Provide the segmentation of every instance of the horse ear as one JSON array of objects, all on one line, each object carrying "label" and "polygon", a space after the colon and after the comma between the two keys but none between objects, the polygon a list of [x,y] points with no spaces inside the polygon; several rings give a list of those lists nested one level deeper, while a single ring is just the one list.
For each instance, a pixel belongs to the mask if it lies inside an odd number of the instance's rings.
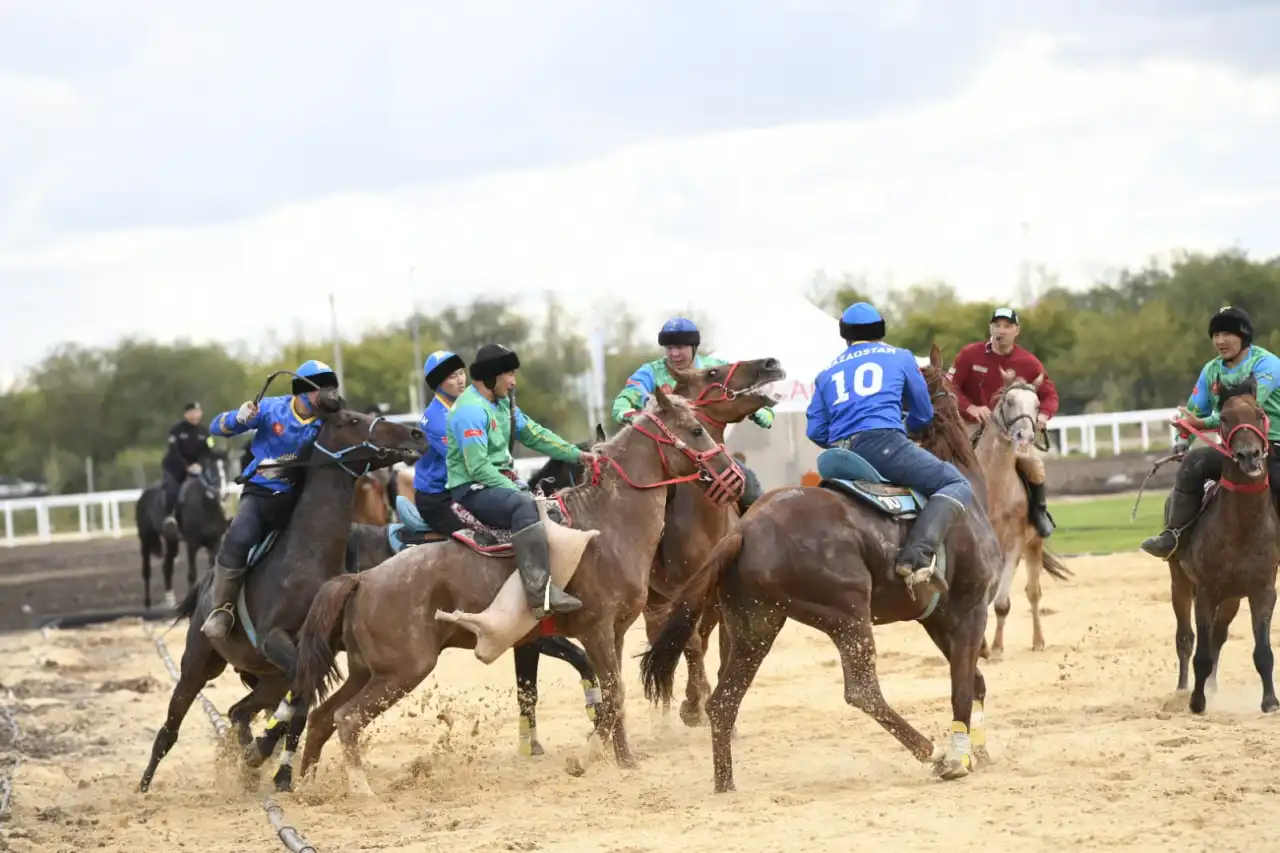
[{"label": "horse ear", "polygon": [[658,404],[659,409],[664,412],[668,412],[672,411],[674,407],[670,398],[663,390],[661,386],[655,387],[654,396]]},{"label": "horse ear", "polygon": [[597,423],[596,428],[596,443],[603,443],[607,441],[607,435],[601,423]]},{"label": "horse ear", "polygon": [[1044,372],[1038,374],[1035,380],[1031,383],[1034,387],[1038,389],[1042,384],[1045,378]]},{"label": "horse ear", "polygon": [[942,359],[940,349],[935,341],[931,346],[929,353],[929,359],[931,366],[937,369],[942,369]]},{"label": "horse ear", "polygon": [[1017,377],[1016,372],[1012,370],[1002,368],[1001,372],[1003,379],[1003,384],[1006,386],[1010,385]]}]

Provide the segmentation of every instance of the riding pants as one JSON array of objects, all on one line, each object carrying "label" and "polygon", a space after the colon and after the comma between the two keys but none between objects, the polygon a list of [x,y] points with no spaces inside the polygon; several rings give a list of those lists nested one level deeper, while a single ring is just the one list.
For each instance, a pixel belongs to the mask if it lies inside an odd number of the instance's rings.
[{"label": "riding pants", "polygon": [[297,499],[296,492],[271,493],[264,489],[253,489],[249,483],[242,492],[237,512],[226,532],[216,562],[228,571],[231,576],[242,576],[246,570],[249,552],[264,539],[271,530],[281,530],[287,523]]},{"label": "riding pants", "polygon": [[538,523],[540,518],[533,495],[529,491],[491,487],[473,488],[473,484],[459,486],[452,490],[452,498],[482,523],[496,528],[509,529],[514,533]]},{"label": "riding pants", "polygon": [[414,491],[414,503],[422,519],[432,530],[448,537],[465,527],[454,510],[454,501],[448,492],[430,493]]},{"label": "riding pants", "polygon": [[184,469],[166,468],[162,468],[162,486],[164,497],[164,513],[166,517],[174,514],[176,508],[181,487],[189,473]]},{"label": "riding pants", "polygon": [[[847,449],[859,455],[887,480],[892,483],[914,489],[926,498],[941,495],[955,500],[963,507],[968,507],[973,496],[969,482],[953,464],[943,461],[912,442],[905,433],[890,429],[874,429],[856,434],[847,444]],[[843,458],[838,447],[821,455],[818,461],[818,474],[825,479],[857,479],[857,470]]]}]

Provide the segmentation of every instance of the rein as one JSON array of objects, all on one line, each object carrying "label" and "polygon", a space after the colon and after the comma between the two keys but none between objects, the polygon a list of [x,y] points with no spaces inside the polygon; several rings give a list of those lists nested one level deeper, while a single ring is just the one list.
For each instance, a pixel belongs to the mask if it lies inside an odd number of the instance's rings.
[{"label": "rein", "polygon": [[[1235,426],[1224,437],[1220,427],[1216,432],[1222,443],[1210,441],[1211,435],[1193,427],[1183,419],[1176,420],[1175,425],[1183,431],[1184,437],[1189,433],[1201,439],[1205,444],[1234,462],[1234,456],[1229,447],[1237,434],[1242,431],[1252,432],[1262,440],[1264,448],[1269,448],[1270,442],[1267,436],[1269,429],[1269,418],[1264,412],[1262,428],[1252,424],[1241,423]],[[1219,479],[1219,483],[1225,490],[1244,493],[1255,493],[1267,490],[1270,485],[1268,470],[1261,481],[1247,484],[1234,483],[1223,477]]]}]

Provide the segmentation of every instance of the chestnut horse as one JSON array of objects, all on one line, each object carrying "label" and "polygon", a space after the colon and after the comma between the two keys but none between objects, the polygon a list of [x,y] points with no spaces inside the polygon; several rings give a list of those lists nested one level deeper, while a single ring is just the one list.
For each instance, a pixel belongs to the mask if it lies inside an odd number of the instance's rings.
[{"label": "chestnut horse", "polygon": [[[694,483],[674,485],[669,490],[664,530],[649,578],[649,593],[644,614],[648,643],[655,643],[661,628],[660,616],[670,597],[705,560],[713,547],[736,526],[740,514],[738,506],[720,507],[707,500]],[[673,393],[692,399],[697,415],[717,442],[722,442],[726,425],[741,422],[758,409],[777,401],[765,391],[766,386],[787,376],[777,359],[764,358],[695,370],[671,371],[677,381]],[[719,617],[714,607],[705,614],[695,635],[691,637],[684,653],[688,674],[685,699],[680,708],[680,717],[688,726],[699,726],[711,688],[705,668],[706,646]],[[583,466],[552,460],[530,479],[530,486],[548,493],[582,481]],[[721,632],[721,667],[727,649]],[[670,712],[670,699],[663,701],[663,714]]]},{"label": "chestnut horse", "polygon": [[1176,621],[1176,648],[1179,664],[1177,691],[1188,690],[1188,664],[1194,644],[1194,688],[1190,697],[1190,710],[1198,715],[1206,710],[1206,689],[1215,690],[1219,657],[1242,598],[1248,598],[1254,639],[1253,662],[1263,685],[1261,711],[1274,713],[1280,706],[1273,684],[1274,658],[1270,643],[1270,627],[1277,596],[1275,584],[1280,555],[1280,520],[1270,494],[1268,468],[1268,417],[1256,401],[1256,381],[1251,377],[1243,383],[1221,389],[1219,399],[1221,446],[1183,422],[1180,427],[1205,439],[1208,446],[1225,457],[1221,462],[1221,478],[1205,497],[1202,511],[1169,558],[1172,604]]},{"label": "chestnut horse", "polygon": [[1019,466],[1037,467],[1038,482],[1043,480],[1043,461],[1034,454],[1033,445],[1040,406],[1037,390],[1043,375],[1032,384],[1018,378],[1014,371],[1002,370],[1003,385],[991,403],[991,420],[978,428],[973,440],[975,453],[987,482],[988,497],[986,510],[999,539],[1004,559],[995,599],[996,628],[989,656],[999,661],[1004,651],[1003,633],[1006,620],[1011,608],[1010,592],[1019,561],[1025,565],[1027,574],[1025,591],[1031,610],[1033,634],[1032,650],[1041,652],[1045,647],[1040,611],[1042,569],[1059,580],[1071,577],[1071,571],[1046,549],[1030,518],[1027,492],[1019,475]]},{"label": "chestnut horse", "polygon": [[[949,588],[925,601],[894,574],[893,558],[922,502],[908,490],[872,480],[824,481],[821,487],[792,486],[772,490],[763,495],[677,594],[658,642],[642,656],[641,672],[647,698],[656,702],[670,694],[674,669],[700,615],[717,599],[729,646],[728,659],[706,709],[711,722],[715,791],[733,791],[731,735],[742,698],[789,617],[826,633],[836,645],[843,667],[846,701],[871,716],[922,762],[932,761],[935,773],[948,780],[969,774],[974,757],[985,757],[981,706],[987,687],[976,665],[1001,561],[1000,546],[985,512],[986,486],[961,422],[956,399],[935,344],[923,370],[937,413],[921,435],[922,446],[956,465],[973,486],[975,500],[950,531],[938,556]],[[934,753],[933,744],[890,707],[881,693],[875,669],[874,625],[909,620],[919,621],[950,663],[953,724],[949,746]]]},{"label": "chestnut horse", "polygon": [[[340,641],[347,652],[349,674],[344,684],[312,712],[299,770],[304,776],[313,769],[323,745],[337,727],[343,747],[349,785],[354,794],[372,794],[362,766],[359,739],[364,728],[430,674],[444,648],[488,648],[487,660],[495,659],[512,641],[498,642],[485,627],[495,609],[481,614],[513,580],[511,562],[481,554],[457,533],[456,541],[425,544],[405,550],[369,571],[334,579],[320,589],[299,635],[301,653],[292,692],[308,701],[323,697],[337,674],[334,651]],[[541,621],[542,632],[580,638],[598,675],[602,692],[587,755],[571,771],[581,774],[605,741],[612,740],[616,760],[625,767],[636,763],[625,734],[621,659],[625,632],[643,610],[652,560],[661,536],[669,483],[698,480],[712,499],[725,504],[737,500],[745,483],[741,469],[698,421],[689,402],[658,390],[641,415],[593,451],[601,457],[587,483],[558,494],[556,501],[568,525],[590,533],[565,589],[583,602],[580,610]],[[529,642],[539,635],[538,624],[513,643]],[[515,624],[521,624],[520,612],[531,620],[521,592]],[[558,524],[544,520],[552,534]],[[557,557],[552,543],[553,574]]]},{"label": "chestnut horse", "polygon": [[371,475],[363,475],[356,482],[355,501],[352,512],[352,522],[361,524],[386,525],[389,519],[389,506],[386,487],[380,480]]}]

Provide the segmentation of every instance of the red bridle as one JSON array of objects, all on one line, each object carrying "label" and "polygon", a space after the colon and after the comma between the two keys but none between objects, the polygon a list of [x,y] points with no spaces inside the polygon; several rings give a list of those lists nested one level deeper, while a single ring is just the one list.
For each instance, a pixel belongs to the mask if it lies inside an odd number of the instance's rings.
[{"label": "red bridle", "polygon": [[[729,364],[723,380],[707,385],[691,403],[695,410],[695,415],[706,423],[723,428],[727,427],[727,423],[717,421],[697,410],[711,404],[735,400],[740,393],[729,388],[728,384],[742,362],[738,361]],[[721,392],[720,396],[713,399],[708,399],[707,394],[716,388]]]},{"label": "red bridle", "polygon": [[[633,418],[629,425],[658,444],[663,472],[667,479],[653,483],[643,484],[633,481],[617,460],[610,457],[596,456],[591,468],[591,485],[600,484],[603,463],[608,463],[630,487],[641,489],[649,489],[696,481],[704,484],[704,494],[717,506],[727,506],[737,501],[745,491],[746,481],[744,472],[720,442],[707,451],[698,451],[690,447],[652,412],[642,412],[641,417]],[[671,477],[663,445],[670,445],[681,451],[695,466],[695,472],[681,477]],[[650,421],[660,429],[661,436],[648,431],[638,422],[642,418]],[[728,465],[718,472],[711,464],[712,460],[723,454]]]},{"label": "red bridle", "polygon": [[[1221,443],[1210,440],[1212,436],[1192,426],[1183,419],[1176,420],[1174,425],[1183,431],[1183,437],[1193,433],[1208,445],[1234,462],[1234,456],[1230,447],[1235,436],[1242,430],[1252,432],[1262,440],[1264,450],[1270,446],[1269,435],[1269,417],[1263,412],[1263,423],[1261,427],[1253,424],[1241,423],[1232,428],[1227,434],[1223,435],[1221,426],[1214,433],[1221,439]],[[1219,479],[1221,486],[1229,491],[1248,493],[1262,492],[1269,488],[1269,469],[1260,482],[1241,484],[1231,482],[1224,478]]]}]

